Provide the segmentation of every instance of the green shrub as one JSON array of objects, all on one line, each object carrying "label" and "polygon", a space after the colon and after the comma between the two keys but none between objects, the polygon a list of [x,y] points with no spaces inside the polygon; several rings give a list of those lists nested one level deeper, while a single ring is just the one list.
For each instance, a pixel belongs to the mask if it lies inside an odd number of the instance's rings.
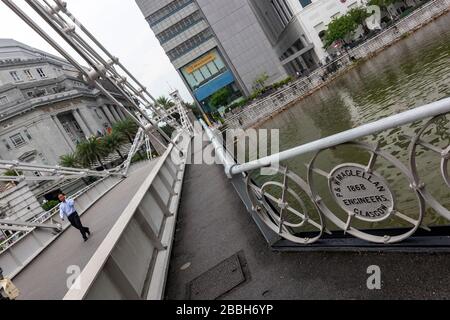
[{"label": "green shrub", "polygon": [[57,206],[59,205],[59,201],[54,200],[50,200],[52,201],[49,201],[42,205],[43,210],[46,212],[51,210]]}]

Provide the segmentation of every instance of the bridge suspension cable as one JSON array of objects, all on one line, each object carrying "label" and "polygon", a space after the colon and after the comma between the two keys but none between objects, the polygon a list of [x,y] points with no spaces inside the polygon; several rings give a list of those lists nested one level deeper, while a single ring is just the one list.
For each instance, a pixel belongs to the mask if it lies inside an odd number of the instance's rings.
[{"label": "bridge suspension cable", "polygon": [[[132,119],[137,123],[140,129],[125,163],[115,170],[100,172],[85,169],[63,168],[56,166],[27,165],[16,162],[0,162],[0,169],[12,169],[18,171],[37,171],[43,173],[40,177],[20,175],[13,177],[0,177],[0,181],[32,181],[75,179],[81,176],[108,176],[112,174],[122,174],[115,171],[121,169],[126,174],[133,157],[142,145],[143,138],[148,149],[150,141],[161,145],[167,150],[167,143],[173,145],[175,149],[181,152],[174,141],[159,127],[159,123],[156,119],[162,120],[177,130],[190,130],[191,124],[182,116],[183,125],[177,122],[172,115],[159,105],[157,101],[130,71],[114,56],[100,42],[69,10],[66,2],[59,0],[27,0],[18,2],[11,0],[1,0],[6,5],[79,71],[85,81],[98,89],[103,95],[120,108]],[[40,25],[20,7],[25,4],[40,16],[59,36],[64,44],[69,45],[83,61],[80,62],[61,45],[59,41],[46,32]],[[105,88],[107,83],[125,99],[127,106],[116,98],[114,94]],[[155,134],[155,130],[166,141],[161,141]],[[151,150],[147,150],[147,154],[151,154]],[[88,69],[82,64],[87,64]]]}]

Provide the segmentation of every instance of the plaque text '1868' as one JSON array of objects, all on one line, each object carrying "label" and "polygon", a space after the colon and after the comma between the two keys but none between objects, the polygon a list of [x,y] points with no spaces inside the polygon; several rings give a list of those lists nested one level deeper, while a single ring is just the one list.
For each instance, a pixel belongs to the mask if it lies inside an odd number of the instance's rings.
[{"label": "plaque text '1868'", "polygon": [[367,172],[366,168],[357,164],[347,164],[338,167],[333,170],[330,176],[329,182],[330,190],[335,199],[342,209],[344,209],[349,215],[353,215],[360,220],[372,222],[381,221],[387,219],[394,210],[394,198],[386,181],[380,176],[373,172]]}]

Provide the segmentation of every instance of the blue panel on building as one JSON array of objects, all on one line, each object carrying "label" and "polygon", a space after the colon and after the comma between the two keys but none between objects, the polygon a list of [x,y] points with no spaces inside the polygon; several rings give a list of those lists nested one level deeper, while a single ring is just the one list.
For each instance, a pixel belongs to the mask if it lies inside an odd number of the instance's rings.
[{"label": "blue panel on building", "polygon": [[203,101],[204,100],[222,88],[234,82],[235,80],[231,72],[227,71],[218,77],[210,81],[195,91],[194,93],[196,97],[199,101]]}]

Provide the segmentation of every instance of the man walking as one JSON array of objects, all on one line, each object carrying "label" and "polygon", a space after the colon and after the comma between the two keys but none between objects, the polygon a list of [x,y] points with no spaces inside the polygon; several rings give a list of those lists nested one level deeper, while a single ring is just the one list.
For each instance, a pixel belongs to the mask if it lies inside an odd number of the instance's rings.
[{"label": "man walking", "polygon": [[86,242],[91,234],[90,229],[83,226],[79,216],[75,209],[75,204],[74,200],[70,199],[66,199],[66,195],[61,193],[58,197],[61,203],[60,206],[60,216],[63,221],[67,218],[73,227],[79,230],[85,242]]}]

